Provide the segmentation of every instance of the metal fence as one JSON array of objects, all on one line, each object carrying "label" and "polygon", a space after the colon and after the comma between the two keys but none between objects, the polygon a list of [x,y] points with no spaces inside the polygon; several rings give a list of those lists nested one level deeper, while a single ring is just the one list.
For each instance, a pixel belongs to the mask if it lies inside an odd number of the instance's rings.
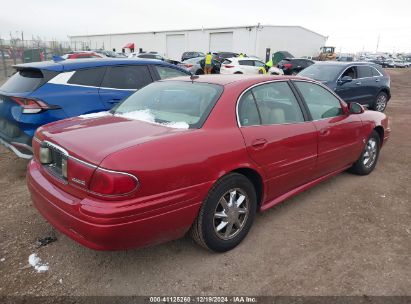
[{"label": "metal fence", "polygon": [[0,39],[0,84],[6,81],[14,72],[13,65],[23,63],[40,61],[51,60],[53,55],[62,55],[72,51],[69,41],[52,41],[32,40],[10,39],[11,40]]}]

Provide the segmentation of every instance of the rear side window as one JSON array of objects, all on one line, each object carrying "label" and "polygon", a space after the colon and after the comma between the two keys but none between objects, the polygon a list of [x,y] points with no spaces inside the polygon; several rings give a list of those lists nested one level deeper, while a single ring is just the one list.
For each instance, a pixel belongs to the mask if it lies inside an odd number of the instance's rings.
[{"label": "rear side window", "polygon": [[77,70],[70,79],[69,79],[67,83],[72,84],[88,86],[99,87],[103,79],[106,68],[102,68],[96,68],[80,70]]},{"label": "rear side window", "polygon": [[238,111],[239,118],[241,126],[248,126],[259,125],[261,124],[260,119],[260,118],[254,98],[251,92],[251,89],[244,94],[239,102]]},{"label": "rear side window", "polygon": [[101,86],[108,88],[125,89],[134,90],[139,89],[145,86],[153,81],[150,74],[147,66],[116,66],[108,68],[106,72]]},{"label": "rear side window", "polygon": [[365,65],[361,66],[357,66],[358,78],[374,77],[370,66],[366,66]]},{"label": "rear side window", "polygon": [[15,93],[32,92],[40,86],[46,81],[43,74],[41,70],[37,69],[24,69],[18,71],[4,84],[0,88],[0,90],[6,92],[11,93]]},{"label": "rear side window", "polygon": [[241,65],[250,66],[254,66],[254,61],[252,60],[239,60],[239,64]]},{"label": "rear side window", "polygon": [[296,81],[295,84],[301,93],[308,107],[312,117],[314,120],[318,120],[338,116],[343,114],[340,102],[333,94],[319,85],[307,82]]},{"label": "rear side window", "polygon": [[187,76],[188,74],[176,69],[168,67],[162,66],[155,66],[155,68],[157,71],[160,77],[160,79],[165,79],[175,77],[183,76]]},{"label": "rear side window", "polygon": [[300,107],[294,94],[286,82],[275,82],[258,86],[252,89],[259,111],[263,125],[280,124],[291,123],[304,122],[304,118]]}]

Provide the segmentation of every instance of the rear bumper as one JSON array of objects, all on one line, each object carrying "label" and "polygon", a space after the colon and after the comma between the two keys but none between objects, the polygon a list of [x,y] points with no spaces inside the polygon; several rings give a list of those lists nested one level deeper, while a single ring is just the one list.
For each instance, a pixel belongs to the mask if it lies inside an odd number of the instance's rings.
[{"label": "rear bumper", "polygon": [[107,207],[100,211],[100,216],[96,213],[89,215],[85,209],[93,203],[91,198],[79,199],[56,187],[43,176],[37,163],[33,159],[28,166],[27,182],[33,203],[40,213],[58,230],[77,242],[89,248],[99,250],[121,250],[151,245],[179,238],[183,236],[191,226],[200,208],[200,202],[195,200],[185,202],[175,205],[147,211],[147,204],[134,204],[132,214],[125,216],[124,211],[113,203],[107,202]]},{"label": "rear bumper", "polygon": [[31,146],[25,143],[14,141],[9,142],[4,139],[3,139],[0,134],[0,143],[13,152],[19,157],[21,158],[28,159],[32,158],[33,155]]}]

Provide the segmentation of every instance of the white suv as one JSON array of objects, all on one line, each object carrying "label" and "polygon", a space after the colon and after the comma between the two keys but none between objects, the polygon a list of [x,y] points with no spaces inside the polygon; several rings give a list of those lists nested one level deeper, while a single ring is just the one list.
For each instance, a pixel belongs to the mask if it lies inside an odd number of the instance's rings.
[{"label": "white suv", "polygon": [[[240,58],[236,57],[234,58],[228,58],[224,60],[221,66],[220,74],[263,74],[262,69],[265,69],[265,63],[255,58],[250,57],[246,57]],[[267,74],[278,75],[282,75],[283,71],[275,67],[271,67]]]}]

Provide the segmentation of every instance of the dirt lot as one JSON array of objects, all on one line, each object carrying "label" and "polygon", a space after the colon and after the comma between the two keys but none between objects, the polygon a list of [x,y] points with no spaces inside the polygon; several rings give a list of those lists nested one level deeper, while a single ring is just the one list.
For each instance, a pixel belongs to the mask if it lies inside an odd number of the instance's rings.
[{"label": "dirt lot", "polygon": [[[233,251],[223,254],[214,254],[206,251],[194,244],[189,237],[155,247],[123,252],[97,252],[82,247],[57,232],[57,241],[46,246],[37,248],[35,239],[52,235],[54,231],[32,206],[25,182],[25,169],[27,161],[21,160],[0,146],[0,295],[203,295],[396,295],[411,295],[411,137],[410,128],[411,106],[411,70],[390,70],[392,77],[392,99],[386,112],[391,118],[393,131],[391,139],[382,151],[376,170],[370,176],[360,177],[345,173],[329,180],[302,194],[297,196],[258,216],[250,233],[244,242]],[[28,263],[28,256],[36,252],[40,258],[49,265],[49,272],[37,273]]]}]

